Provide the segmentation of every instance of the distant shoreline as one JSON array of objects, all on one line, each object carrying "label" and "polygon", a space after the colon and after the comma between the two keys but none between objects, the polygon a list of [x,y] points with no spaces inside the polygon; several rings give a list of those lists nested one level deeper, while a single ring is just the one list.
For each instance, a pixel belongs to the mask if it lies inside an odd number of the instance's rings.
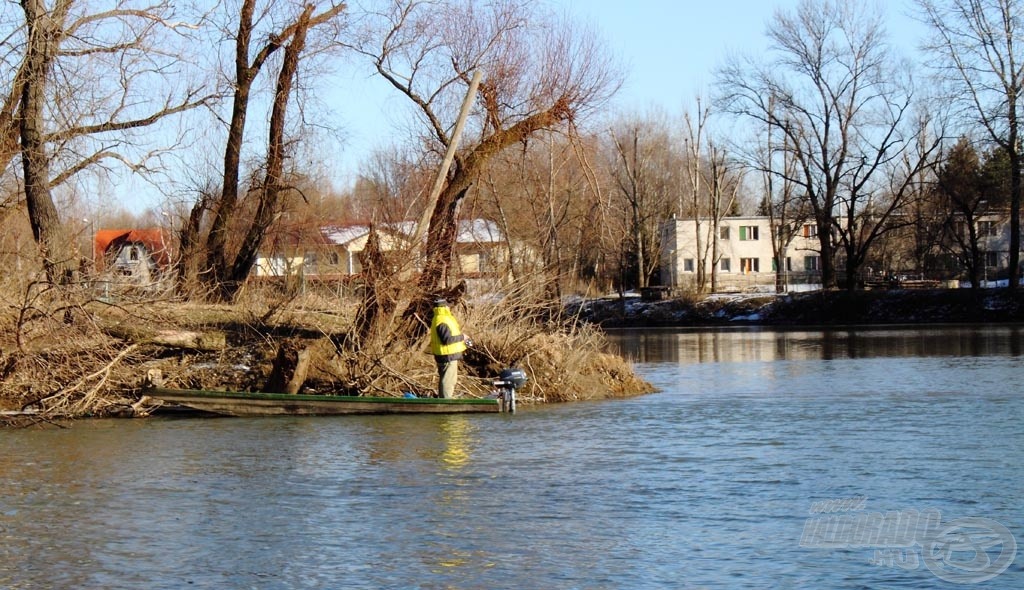
[{"label": "distant shoreline", "polygon": [[988,323],[1024,323],[1024,289],[1011,293],[1006,288],[973,290],[967,289],[904,289],[861,291],[823,291],[783,294],[734,294],[709,296],[701,299],[677,298],[646,302],[638,297],[614,297],[586,300],[570,306],[567,312],[586,322],[609,328],[763,326],[783,327],[816,326],[926,325],[937,324]]}]

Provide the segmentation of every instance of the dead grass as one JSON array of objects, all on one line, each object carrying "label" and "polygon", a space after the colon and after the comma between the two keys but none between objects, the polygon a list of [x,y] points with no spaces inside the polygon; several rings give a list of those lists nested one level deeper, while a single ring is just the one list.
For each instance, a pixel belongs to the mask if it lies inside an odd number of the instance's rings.
[{"label": "dead grass", "polygon": [[7,409],[37,408],[53,414],[77,416],[114,413],[129,407],[132,400],[124,395],[127,368],[142,358],[140,346],[111,339],[101,330],[102,318],[88,309],[98,300],[84,287],[55,288],[45,283],[22,281],[0,285],[0,407]]},{"label": "dead grass", "polygon": [[[455,305],[453,310],[466,334],[473,342],[460,365],[459,396],[482,397],[491,393],[492,382],[504,368],[517,367],[524,369],[529,377],[528,385],[519,392],[521,398],[541,402],[556,402],[636,395],[651,392],[653,387],[637,377],[628,362],[618,356],[605,352],[605,336],[595,327],[566,320],[557,309],[542,300],[527,286],[500,298],[489,298]],[[308,387],[374,395],[393,395],[407,391],[429,396],[436,388],[436,368],[425,337],[411,348],[386,339],[371,348],[351,346],[344,339],[330,338],[316,345]]]},{"label": "dead grass", "polygon": [[[399,395],[408,390],[426,396],[436,389],[436,369],[425,338],[411,347],[385,339],[372,348],[353,345],[350,333],[358,301],[315,293],[283,294],[270,290],[246,290],[235,305],[211,305],[178,300],[170,293],[118,293],[116,298],[83,285],[57,289],[42,283],[10,280],[0,285],[0,410],[38,409],[42,416],[79,416],[131,414],[147,369],[161,369],[169,386],[202,389],[260,390],[265,383],[278,348],[285,340],[312,351],[311,369],[303,393]],[[651,390],[620,357],[605,353],[603,335],[594,328],[563,321],[554,310],[525,289],[502,298],[459,306],[454,310],[474,343],[460,367],[459,394],[467,396],[486,396],[501,368],[517,366],[526,370],[531,380],[520,393],[524,398],[552,402],[642,394]],[[228,346],[221,351],[205,352],[135,341],[129,335],[149,330],[224,331]]]}]

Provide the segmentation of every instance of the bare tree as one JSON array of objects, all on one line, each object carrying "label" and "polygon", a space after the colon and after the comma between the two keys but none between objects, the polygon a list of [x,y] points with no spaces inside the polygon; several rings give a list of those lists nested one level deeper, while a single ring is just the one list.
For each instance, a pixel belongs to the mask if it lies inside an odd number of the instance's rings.
[{"label": "bare tree", "polygon": [[25,184],[25,197],[34,236],[42,253],[48,279],[57,281],[69,268],[67,241],[51,190],[86,170],[100,170],[109,161],[120,162],[133,172],[148,173],[149,163],[160,151],[137,154],[128,131],[153,125],[170,116],[210,102],[214,95],[202,95],[198,87],[159,95],[182,66],[167,35],[186,35],[195,26],[175,19],[172,2],[136,6],[131,0],[118,1],[113,8],[100,9],[87,2],[65,0],[49,6],[41,0],[23,0],[24,27],[12,32],[9,39],[23,38],[21,60],[0,109],[0,167],[8,167],[19,145]]},{"label": "bare tree", "polygon": [[1020,212],[1022,188],[1021,176],[1022,152],[1020,129],[1021,102],[1024,98],[1024,46],[1019,40],[1024,34],[1024,6],[1016,0],[918,0],[924,23],[930,26],[933,35],[926,47],[937,59],[931,64],[951,86],[950,98],[964,106],[972,121],[981,125],[992,140],[1004,150],[1009,157],[1010,194],[1009,289],[1017,289],[1020,279]]},{"label": "bare tree", "polygon": [[[741,172],[728,161],[726,151],[710,136],[708,129],[711,111],[698,99],[696,115],[686,112],[684,116],[687,189],[685,193],[689,200],[689,210],[693,217],[696,254],[696,290],[700,293],[717,290],[717,269],[721,256],[718,250],[719,235],[722,219],[732,212],[741,180]],[[685,205],[681,200],[678,206],[682,215]]]},{"label": "bare tree", "polygon": [[[420,141],[439,158],[452,142],[455,113],[474,72],[483,72],[476,111],[466,130],[465,148],[458,151],[429,219],[424,264],[418,283],[419,296],[403,313],[408,320],[426,311],[429,297],[444,290],[454,249],[459,206],[494,156],[538,132],[570,124],[604,103],[618,87],[619,78],[593,35],[538,13],[525,0],[501,0],[485,4],[457,0],[438,2],[403,0],[389,3],[384,10],[366,16],[366,34],[353,48],[369,59],[376,71],[410,102],[423,126]],[[415,332],[417,324],[413,320],[408,326]]]},{"label": "bare tree", "polygon": [[623,245],[629,247],[627,261],[635,272],[635,277],[622,287],[647,287],[659,265],[660,235],[658,225],[671,214],[677,196],[682,191],[676,175],[682,166],[682,155],[674,152],[677,143],[671,136],[665,118],[650,115],[644,120],[625,121],[610,132],[614,147],[614,162],[610,166],[616,194],[620,197],[629,238]]},{"label": "bare tree", "polygon": [[[774,59],[768,63],[733,61],[721,70],[719,79],[724,107],[737,114],[784,131],[786,146],[798,167],[798,175],[785,178],[797,184],[809,202],[818,230],[823,287],[832,289],[837,285],[835,259],[838,235],[845,235],[847,275],[854,273],[859,260],[859,245],[851,249],[850,244],[869,244],[899,203],[877,207],[881,192],[902,196],[902,190],[890,191],[884,177],[916,141],[917,129],[906,129],[912,95],[908,78],[886,43],[880,14],[859,3],[845,3],[832,0],[802,0],[793,13],[778,12],[768,26],[768,35],[773,44]],[[862,207],[872,212],[870,218],[860,215]],[[859,223],[869,220],[873,227],[865,228]]]},{"label": "bare tree", "polygon": [[[699,100],[696,121],[689,112],[683,116],[687,135],[684,141],[687,155],[687,166],[688,190],[680,193],[680,201],[678,207],[681,216],[686,207],[683,198],[684,193],[689,197],[689,207],[693,217],[696,255],[696,289],[699,294],[705,292],[708,285],[708,261],[707,253],[711,243],[717,240],[717,220],[711,222],[713,228],[704,236],[704,229],[706,210],[703,204],[704,185],[700,162],[703,149],[704,135],[709,111],[702,109]],[[714,276],[716,260],[712,254],[710,272]]]},{"label": "bare tree", "polygon": [[[512,277],[521,277],[534,270],[542,271],[546,295],[554,301],[560,301],[566,282],[580,277],[581,268],[589,268],[599,249],[590,242],[603,225],[605,210],[595,206],[591,182],[578,151],[579,138],[557,132],[542,132],[522,143],[521,148],[507,150],[492,160],[478,190],[466,200],[472,209],[500,224],[506,239],[508,272]],[[541,258],[533,264],[525,249],[513,243],[513,235],[539,254]]]},{"label": "bare tree", "polygon": [[[902,214],[912,198],[921,195],[916,189],[919,184],[918,177],[932,169],[940,152],[942,136],[930,134],[928,118],[923,116],[918,121],[917,141],[912,137],[907,140],[896,136],[875,154],[875,162],[869,166],[866,161],[852,169],[851,182],[841,201],[842,215],[834,226],[838,244],[845,255],[846,284],[851,290],[857,286],[860,269],[869,258],[875,242],[884,235],[912,225],[913,217]],[[874,177],[886,181],[880,183]]]},{"label": "bare tree", "polygon": [[[783,293],[787,289],[789,266],[785,253],[809,216],[805,199],[800,199],[795,190],[796,184],[789,179],[796,177],[797,170],[787,148],[788,139],[784,130],[781,135],[782,145],[774,145],[775,131],[771,116],[766,128],[766,143],[764,151],[754,157],[754,168],[760,172],[763,184],[764,196],[759,208],[760,212],[768,217],[775,268],[775,287],[777,293]],[[769,109],[773,110],[773,105],[769,103]]]},{"label": "bare tree", "polygon": [[[331,23],[345,8],[345,4],[328,1],[318,13],[316,3],[293,7],[298,11],[283,16],[285,24],[266,33],[266,40],[253,40],[256,31],[258,0],[244,0],[239,14],[234,40],[233,98],[223,163],[223,179],[220,194],[214,199],[201,199],[194,204],[192,216],[199,220],[212,211],[212,219],[205,243],[206,264],[203,279],[212,289],[213,296],[229,301],[247,277],[264,236],[279,210],[279,197],[286,187],[282,177],[284,166],[284,127],[288,104],[301,55],[306,47],[306,38],[315,27]],[[229,235],[239,224],[239,206],[242,200],[241,165],[246,125],[254,83],[271,56],[285,47],[272,106],[264,180],[249,187],[257,194],[252,223],[242,223],[242,241],[233,255],[229,250]],[[182,243],[198,245],[202,242],[197,235],[183,235]],[[191,223],[185,227],[188,232],[200,232],[202,223]],[[197,256],[196,249],[182,255]]]},{"label": "bare tree", "polygon": [[423,155],[415,153],[409,147],[389,146],[371,154],[370,158],[362,163],[351,197],[354,218],[361,221],[397,223],[421,214],[422,210],[414,207],[421,204],[430,181],[431,171],[425,166]]}]

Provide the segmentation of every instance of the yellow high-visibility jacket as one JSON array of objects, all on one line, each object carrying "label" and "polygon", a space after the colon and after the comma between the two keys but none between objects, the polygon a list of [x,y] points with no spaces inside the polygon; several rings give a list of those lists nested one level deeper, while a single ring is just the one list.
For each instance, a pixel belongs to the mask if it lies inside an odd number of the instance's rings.
[{"label": "yellow high-visibility jacket", "polygon": [[462,333],[458,322],[447,306],[434,307],[430,335],[430,344],[432,353],[438,361],[458,360],[462,358],[462,354],[466,349],[465,337]]}]

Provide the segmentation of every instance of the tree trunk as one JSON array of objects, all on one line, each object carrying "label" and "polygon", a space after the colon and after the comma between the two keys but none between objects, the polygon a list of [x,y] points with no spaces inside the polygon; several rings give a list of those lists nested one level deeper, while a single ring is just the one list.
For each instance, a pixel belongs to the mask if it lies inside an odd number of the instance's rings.
[{"label": "tree trunk", "polygon": [[645,267],[646,263],[645,264],[643,234],[641,225],[639,208],[636,200],[634,200],[633,209],[634,239],[636,242],[636,249],[635,253],[637,268],[637,288],[643,288],[647,286]]},{"label": "tree trunk", "polygon": [[268,146],[267,169],[255,217],[244,237],[238,253],[222,286],[226,298],[231,299],[246,279],[255,262],[267,231],[280,209],[280,196],[283,186],[284,152],[284,130],[288,104],[301,53],[304,47],[313,5],[305,7],[297,22],[293,39],[286,49],[275,92],[270,123]]},{"label": "tree trunk", "polygon": [[[240,13],[236,39],[234,93],[231,119],[224,153],[223,182],[219,197],[210,208],[214,216],[206,242],[206,273],[204,279],[212,289],[213,295],[223,300],[232,298],[248,275],[253,264],[247,262],[254,259],[253,249],[258,250],[262,237],[246,236],[241,249],[234,257],[228,256],[229,236],[237,220],[240,197],[240,164],[248,109],[253,83],[269,57],[290,39],[296,55],[291,58],[286,56],[285,61],[296,60],[303,47],[308,30],[334,18],[344,10],[346,5],[342,2],[329,7],[324,12],[311,16],[314,5],[306,5],[297,20],[268,36],[268,42],[252,55],[253,21],[257,0],[244,0]],[[268,179],[276,174],[278,178],[263,187],[263,199],[276,202],[279,190],[280,167],[276,173],[268,170]],[[281,77],[286,78],[290,87],[295,65],[286,63],[282,68]],[[282,108],[282,118],[288,100],[275,95],[274,109]],[[280,150],[282,146],[269,145],[268,150],[268,166],[273,163],[275,149]],[[275,207],[264,207],[261,215],[271,215]],[[257,227],[269,224],[264,216],[257,219]],[[277,153],[278,163],[283,155]]]},{"label": "tree trunk", "polygon": [[447,190],[443,191],[431,216],[427,238],[426,251],[427,259],[418,283],[421,291],[429,297],[439,289],[449,272],[454,253],[457,235],[457,213],[459,205],[469,189],[468,185],[455,194]]},{"label": "tree trunk", "polygon": [[856,290],[858,284],[856,279],[858,271],[860,265],[859,262],[855,262],[853,255],[848,253],[847,256],[845,270],[846,286],[846,290],[851,291]]},{"label": "tree trunk", "polygon": [[[21,121],[17,115],[20,102],[23,96],[24,86],[26,82],[27,68],[24,64],[16,73],[10,87],[10,93],[0,109],[0,169],[4,171],[20,150],[19,142]],[[26,12],[26,20],[29,13]]]},{"label": "tree trunk", "polygon": [[984,261],[972,227],[970,239],[971,243],[969,254],[971,258],[968,269],[972,290],[976,292],[981,288],[982,274],[982,265]]},{"label": "tree trunk", "polygon": [[23,167],[26,203],[33,235],[40,249],[47,278],[50,282],[57,283],[62,281],[66,272],[73,266],[68,256],[61,222],[52,197],[49,181],[50,165],[43,134],[44,130],[44,111],[46,82],[52,65],[58,32],[54,23],[55,15],[48,14],[42,0],[23,0],[22,5],[25,12],[28,34],[24,64],[26,75],[26,81],[22,88],[20,122],[21,150]]},{"label": "tree trunk", "polygon": [[203,218],[209,210],[210,202],[212,195],[204,191],[192,208],[189,216],[179,233],[178,285],[179,290],[188,287],[194,286],[194,282],[199,280],[201,253],[201,226]]},{"label": "tree trunk", "polygon": [[718,289],[718,242],[720,227],[720,219],[716,210],[713,214],[713,221],[711,227],[711,233],[709,240],[711,247],[710,272],[710,292],[715,293]]},{"label": "tree trunk", "polygon": [[[259,68],[249,64],[249,54],[253,29],[253,18],[256,0],[244,0],[240,14],[235,47],[235,86],[231,117],[223,161],[223,171],[221,195],[214,208],[214,216],[207,240],[207,267],[212,274],[208,278],[217,288],[216,295],[228,299],[233,292],[224,291],[223,285],[230,277],[227,249],[228,235],[238,201],[240,164],[251,87]],[[277,47],[271,43],[271,51]]]},{"label": "tree trunk", "polygon": [[306,379],[312,354],[309,348],[299,348],[298,341],[286,340],[279,346],[277,354],[273,363],[271,372],[263,388],[264,392],[291,394],[298,394]]},{"label": "tree trunk", "polygon": [[538,130],[549,128],[559,121],[563,115],[561,104],[557,103],[547,111],[540,112],[518,122],[509,128],[496,131],[474,147],[465,158],[457,158],[447,185],[441,192],[431,215],[426,246],[426,262],[418,283],[422,296],[428,298],[442,289],[442,281],[448,271],[454,254],[457,232],[456,224],[458,207],[479,174],[490,159],[507,147],[524,140]]},{"label": "tree trunk", "polygon": [[1009,153],[1011,172],[1011,197],[1010,220],[1009,263],[1009,274],[1008,289],[1013,290],[1018,289],[1020,278],[1020,214],[1022,190],[1021,165],[1021,156],[1016,137],[1017,126],[1015,117],[1013,116],[1011,126],[1011,141]]},{"label": "tree trunk", "polygon": [[401,287],[401,279],[397,269],[391,263],[381,248],[378,234],[374,226],[371,226],[365,247],[359,255],[365,284],[362,296],[362,301],[358,309],[354,323],[354,331],[357,338],[356,344],[369,342],[377,339],[382,331],[391,329],[390,322],[398,300]]},{"label": "tree trunk", "polygon": [[831,238],[831,226],[826,224],[824,232],[819,222],[818,232],[820,251],[820,272],[823,289],[833,289],[837,287],[834,261],[833,246]]},{"label": "tree trunk", "polygon": [[776,263],[775,291],[777,294],[781,294],[786,291],[785,270],[785,262],[784,258],[780,253],[782,249],[775,251],[774,255]]}]

